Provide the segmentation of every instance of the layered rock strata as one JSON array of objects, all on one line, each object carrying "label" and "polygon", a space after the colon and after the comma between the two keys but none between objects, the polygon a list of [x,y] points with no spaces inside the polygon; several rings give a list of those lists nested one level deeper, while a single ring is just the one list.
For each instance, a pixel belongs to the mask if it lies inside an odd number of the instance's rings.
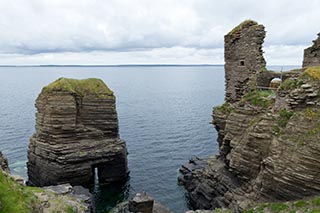
[{"label": "layered rock strata", "polygon": [[178,180],[189,191],[189,197],[194,207],[201,209],[230,208],[235,212],[240,212],[258,202],[267,202],[295,200],[320,195],[320,142],[320,67],[311,67],[306,69],[289,73],[287,78],[283,83],[278,91],[262,91],[258,89],[247,92],[239,101],[228,101],[219,107],[215,107],[213,113],[213,124],[218,132],[219,154],[207,159],[194,159],[180,169],[181,175]]},{"label": "layered rock strata", "polygon": [[127,155],[126,144],[119,136],[118,121],[115,103],[115,97],[112,91],[99,79],[90,79],[80,80],[61,78],[43,88],[35,103],[37,109],[36,118],[36,133],[31,137],[28,152],[28,164],[27,162],[29,180],[27,184],[41,186],[52,185],[64,183],[69,183],[73,185],[87,185],[93,182],[96,169],[97,171],[99,180],[105,182],[109,182],[122,180],[127,177]]}]

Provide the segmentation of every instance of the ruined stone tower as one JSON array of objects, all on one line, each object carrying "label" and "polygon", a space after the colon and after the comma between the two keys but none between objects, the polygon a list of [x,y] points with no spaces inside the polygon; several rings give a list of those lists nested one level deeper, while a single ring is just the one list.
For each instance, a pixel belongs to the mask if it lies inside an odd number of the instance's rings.
[{"label": "ruined stone tower", "polygon": [[265,29],[263,25],[260,25],[254,21],[248,20],[243,22],[226,35],[225,36],[225,67],[226,89],[226,95],[225,100],[228,102],[234,102],[239,101],[244,94],[252,89],[255,89],[256,83],[256,75],[262,71],[265,68],[266,64],[265,60],[263,56],[262,45],[264,41],[265,35]]},{"label": "ruined stone tower", "polygon": [[96,171],[100,182],[110,182],[122,180],[126,178],[128,174],[127,167],[127,151],[125,142],[119,138],[118,120],[115,103],[115,97],[112,91],[99,79],[89,79],[81,80],[61,78],[43,88],[36,101],[36,133],[31,137],[28,152],[28,185],[45,186],[67,183],[86,186],[93,182]]},{"label": "ruined stone tower", "polygon": [[304,50],[304,54],[303,67],[320,66],[320,32],[317,39],[313,41],[313,45],[310,47]]}]

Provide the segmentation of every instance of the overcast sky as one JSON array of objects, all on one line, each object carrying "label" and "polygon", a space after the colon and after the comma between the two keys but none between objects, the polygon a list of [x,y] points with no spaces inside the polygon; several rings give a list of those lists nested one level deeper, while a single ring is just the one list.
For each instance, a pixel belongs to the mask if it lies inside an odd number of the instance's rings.
[{"label": "overcast sky", "polygon": [[264,46],[265,56],[269,65],[300,65],[302,61],[303,49],[311,45],[320,30],[320,0],[312,0],[297,1],[291,0],[268,0],[262,1],[250,0],[125,0],[0,0],[0,65],[11,64],[23,65],[46,64],[223,64],[223,36],[245,19],[253,19],[266,26],[267,34]]}]

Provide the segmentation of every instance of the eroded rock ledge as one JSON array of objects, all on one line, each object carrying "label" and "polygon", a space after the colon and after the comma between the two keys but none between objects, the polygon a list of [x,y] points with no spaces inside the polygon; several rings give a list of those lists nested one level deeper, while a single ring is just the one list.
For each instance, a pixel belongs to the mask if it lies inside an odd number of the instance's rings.
[{"label": "eroded rock ledge", "polygon": [[118,119],[115,104],[115,97],[112,91],[99,79],[90,79],[80,80],[61,78],[43,88],[35,103],[37,109],[36,118],[36,131],[30,140],[27,165],[29,178],[28,183],[30,185],[43,186],[67,183],[86,186],[93,182],[95,167],[98,171],[99,181],[106,182],[118,181],[126,178],[128,173],[127,166],[127,151],[125,142],[119,138]]},{"label": "eroded rock ledge", "polygon": [[[285,80],[277,91],[260,89],[266,85],[259,84],[268,78],[278,74],[263,70],[259,70],[250,74],[246,79],[242,80],[235,76],[235,80],[226,79],[227,86],[226,103],[219,107],[215,107],[213,113],[213,124],[218,132],[219,154],[207,159],[193,159],[187,164],[181,167],[179,181],[189,193],[190,200],[196,209],[230,208],[235,212],[241,212],[258,202],[288,201],[309,198],[320,194],[320,142],[320,63],[315,66],[282,74]],[[238,42],[242,39],[251,40],[246,36],[255,36],[254,33],[246,34],[259,25],[253,23],[236,29]],[[234,63],[235,57],[225,59],[227,64],[234,64],[230,67],[226,67],[226,71],[237,75],[234,71],[240,69],[236,66],[242,66],[243,70],[250,69],[251,65],[247,68],[245,64],[241,63],[241,57],[238,65]],[[259,55],[258,59],[263,65],[264,61]],[[226,73],[226,78],[233,78],[233,76]],[[226,41],[226,45],[237,46]],[[311,57],[307,53],[304,57]],[[253,64],[259,63],[255,60]],[[250,52],[250,48],[246,50]]]}]

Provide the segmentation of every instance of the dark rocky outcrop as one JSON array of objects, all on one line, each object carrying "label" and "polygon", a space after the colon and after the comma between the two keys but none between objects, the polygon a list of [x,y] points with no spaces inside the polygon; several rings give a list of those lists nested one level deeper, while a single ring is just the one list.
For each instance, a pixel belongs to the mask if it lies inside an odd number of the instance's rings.
[{"label": "dark rocky outcrop", "polygon": [[317,39],[313,41],[313,45],[310,47],[304,50],[304,56],[303,63],[303,67],[319,66],[320,66],[320,32]]},{"label": "dark rocky outcrop", "polygon": [[3,155],[1,151],[0,152],[0,169],[7,173],[10,173],[10,168],[9,170],[8,162],[7,158]]},{"label": "dark rocky outcrop", "polygon": [[111,213],[168,213],[171,211],[165,207],[148,195],[144,192],[142,193],[138,193],[132,198],[127,202],[122,202],[124,203],[118,204],[113,210],[112,208]]},{"label": "dark rocky outcrop", "polygon": [[94,169],[97,168],[99,180],[105,182],[109,182],[122,180],[127,177],[127,152],[125,142],[119,138],[118,121],[115,103],[115,97],[113,93],[101,80],[97,79],[76,80],[72,79],[61,78],[44,88],[38,97],[35,104],[37,109],[36,118],[36,131],[30,140],[27,163],[29,180],[27,184],[41,186],[54,185],[64,183],[69,183],[73,185],[87,185],[93,182],[94,175]]},{"label": "dark rocky outcrop", "polygon": [[[226,103],[213,109],[213,124],[218,132],[219,154],[207,159],[194,159],[180,169],[181,175],[178,180],[187,190],[193,206],[200,209],[230,208],[235,212],[240,212],[258,202],[267,202],[297,200],[320,195],[320,145],[319,141],[320,137],[320,67],[312,67],[302,70],[283,74],[288,76],[278,91],[262,90],[253,88],[242,95],[241,99],[232,99],[226,94]],[[259,87],[259,77],[264,74],[253,74],[258,77],[252,82]],[[268,77],[271,73],[263,75]]]},{"label": "dark rocky outcrop", "polygon": [[225,70],[226,88],[226,92],[225,101],[232,102],[239,101],[244,94],[256,86],[254,82],[256,74],[260,73],[264,69],[266,64],[265,60],[263,56],[262,46],[265,36],[265,29],[263,25],[259,25],[258,23],[254,21],[249,20],[242,23],[226,35],[225,36]]}]

